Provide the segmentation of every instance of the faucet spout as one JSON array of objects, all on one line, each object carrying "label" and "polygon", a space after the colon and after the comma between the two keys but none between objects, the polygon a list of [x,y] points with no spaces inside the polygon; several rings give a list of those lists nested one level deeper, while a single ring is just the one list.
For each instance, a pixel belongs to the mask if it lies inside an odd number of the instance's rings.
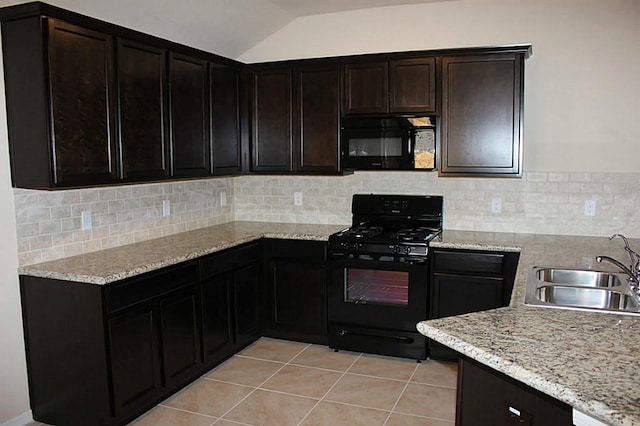
[{"label": "faucet spout", "polygon": [[608,261],[616,266],[628,275],[629,280],[633,282],[635,287],[638,288],[640,284],[639,278],[627,267],[623,264],[617,260],[608,256],[597,256],[596,261],[600,263],[604,261]]}]

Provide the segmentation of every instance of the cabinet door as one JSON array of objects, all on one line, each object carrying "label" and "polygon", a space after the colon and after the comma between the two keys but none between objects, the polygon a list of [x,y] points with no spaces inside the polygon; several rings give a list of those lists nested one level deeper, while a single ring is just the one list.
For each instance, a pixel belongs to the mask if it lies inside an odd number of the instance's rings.
[{"label": "cabinet door", "polygon": [[285,260],[274,260],[269,263],[268,289],[267,290],[269,303],[268,312],[268,320],[265,326],[267,334],[273,337],[287,338],[326,344],[327,340],[327,317],[326,270],[325,266]]},{"label": "cabinet door", "polygon": [[201,362],[199,315],[199,298],[194,288],[178,292],[162,300],[161,305],[161,326],[162,344],[165,384],[168,388],[172,388],[183,383],[196,374]]},{"label": "cabinet door", "polygon": [[294,143],[297,160],[296,167],[298,171],[309,172],[338,172],[340,97],[340,78],[338,65],[324,65],[299,68],[296,73],[296,95],[297,101],[296,110],[297,116],[296,135]]},{"label": "cabinet door", "polygon": [[206,365],[210,365],[225,358],[233,344],[231,314],[231,295],[230,290],[233,284],[233,273],[224,273],[208,279],[202,284],[203,351]]},{"label": "cabinet door", "polygon": [[119,127],[123,177],[128,180],[156,179],[168,176],[167,157],[166,110],[167,106],[165,85],[166,64],[164,51],[120,40],[118,44],[118,79]]},{"label": "cabinet door", "polygon": [[525,426],[542,425],[572,426],[572,411],[571,407],[526,385],[470,360],[463,358],[459,365],[459,376],[457,394],[456,426],[494,425],[498,426],[521,425]]},{"label": "cabinet door", "polygon": [[244,346],[254,341],[260,337],[262,329],[260,303],[260,282],[261,270],[256,263],[240,269],[234,272],[235,331],[236,343],[237,346]]},{"label": "cabinet door", "polygon": [[433,273],[433,278],[431,296],[431,318],[438,318],[491,309],[502,306],[502,299],[504,279],[496,277],[481,277]]},{"label": "cabinet door", "polygon": [[375,113],[381,113],[383,114],[388,112],[388,65],[386,61],[381,62],[369,62],[348,64],[344,65],[344,106],[346,114]]},{"label": "cabinet door", "polygon": [[389,112],[435,112],[435,58],[416,58],[390,61],[389,66],[390,97],[389,98]]},{"label": "cabinet door", "polygon": [[210,174],[210,161],[211,153],[209,135],[209,112],[208,71],[207,62],[174,54],[170,54],[169,67],[170,74],[171,142],[171,163],[173,176],[202,176]]},{"label": "cabinet door", "polygon": [[57,185],[83,185],[105,183],[117,180],[116,153],[113,126],[113,81],[112,58],[113,41],[110,36],[51,19],[48,22],[51,109],[53,181]]},{"label": "cabinet door", "polygon": [[113,387],[113,398],[115,409],[115,413],[118,418],[125,418],[152,403],[162,394],[161,363],[159,332],[159,309],[158,304],[136,309],[112,318],[108,321],[111,362],[111,371]]},{"label": "cabinet door", "polygon": [[266,270],[265,275],[265,318],[264,331],[266,336],[323,344],[327,344],[327,302],[326,271],[326,243],[317,241],[270,239],[265,241]]},{"label": "cabinet door", "polygon": [[523,56],[518,54],[496,54],[472,56],[446,57],[442,59],[443,81],[441,132],[442,136],[442,149],[440,173],[444,175],[494,175],[518,177],[522,175],[521,158],[523,71]]},{"label": "cabinet door", "polygon": [[254,76],[253,93],[253,136],[252,140],[253,160],[253,171],[278,172],[292,172],[292,134],[291,130],[292,120],[291,75],[289,67],[282,69],[258,70]]},{"label": "cabinet door", "polygon": [[242,172],[242,159],[240,117],[240,71],[227,67],[212,65],[210,74],[211,88],[211,120],[213,151],[213,175],[237,174]]}]

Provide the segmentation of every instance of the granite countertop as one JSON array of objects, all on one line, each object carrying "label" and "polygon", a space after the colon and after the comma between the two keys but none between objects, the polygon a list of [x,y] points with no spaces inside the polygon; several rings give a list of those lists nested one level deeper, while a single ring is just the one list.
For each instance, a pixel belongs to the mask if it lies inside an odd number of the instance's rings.
[{"label": "granite countertop", "polygon": [[[522,234],[481,233],[460,231],[445,231],[440,242],[431,243],[433,247],[476,249],[517,250],[521,252],[510,307],[446,318],[426,321],[418,323],[418,330],[423,334],[463,354],[568,404],[577,410],[611,425],[640,425],[640,375],[637,370],[640,353],[640,317],[634,316],[524,306],[524,295],[527,274],[532,266],[560,266],[612,270],[609,265],[595,263],[594,256],[608,255],[627,263],[628,257],[622,248],[622,241],[596,237],[580,237]],[[640,241],[632,241],[632,246],[640,247]]]},{"label": "granite countertop", "polygon": [[[582,237],[461,231],[444,231],[440,239],[431,243],[431,247],[509,251],[520,251],[520,257],[510,307],[453,317],[420,322],[417,329],[424,335],[570,405],[580,411],[612,425],[640,425],[640,375],[637,370],[640,353],[640,317],[524,306],[524,297],[527,273],[532,266],[557,266],[612,270],[611,265],[597,264],[594,259],[596,255],[607,255],[626,262],[627,257],[621,241],[598,237]],[[134,244],[43,263],[20,267],[19,274],[96,284],[106,284],[195,258],[264,237],[316,240],[324,240],[347,225],[321,225],[248,222],[232,222]],[[631,246],[640,247],[640,240],[634,240]]]},{"label": "granite countertop", "polygon": [[348,226],[343,225],[292,224],[252,222],[232,222],[224,224],[208,227],[133,244],[37,264],[20,267],[18,274],[103,285],[192,259],[265,237],[312,240],[327,240],[328,236]]}]

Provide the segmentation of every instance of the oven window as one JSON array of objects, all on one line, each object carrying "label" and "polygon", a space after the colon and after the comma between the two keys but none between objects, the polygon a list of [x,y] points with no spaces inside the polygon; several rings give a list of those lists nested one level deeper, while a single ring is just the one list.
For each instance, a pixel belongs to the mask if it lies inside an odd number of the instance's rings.
[{"label": "oven window", "polygon": [[345,268],[345,301],[355,303],[369,303],[408,306],[409,282],[409,273],[404,271],[395,271],[349,268]]}]

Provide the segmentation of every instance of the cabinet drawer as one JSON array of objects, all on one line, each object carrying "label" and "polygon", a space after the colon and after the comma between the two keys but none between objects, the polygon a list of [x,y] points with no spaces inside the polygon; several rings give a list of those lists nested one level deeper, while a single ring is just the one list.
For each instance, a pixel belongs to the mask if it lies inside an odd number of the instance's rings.
[{"label": "cabinet drawer", "polygon": [[106,286],[107,313],[112,313],[154,298],[193,283],[197,282],[197,265],[194,261],[179,265],[163,269],[146,274],[140,277]]},{"label": "cabinet drawer", "polygon": [[303,261],[307,263],[324,263],[326,259],[326,244],[324,241],[273,239],[267,240],[266,251],[267,255],[273,258],[283,258]]},{"label": "cabinet drawer", "polygon": [[246,265],[257,262],[261,260],[261,252],[259,243],[253,243],[245,246],[225,250],[219,253],[216,253],[204,258],[200,262],[200,274],[202,280],[218,274],[229,271],[238,269]]},{"label": "cabinet drawer", "polygon": [[471,275],[502,276],[504,272],[503,268],[504,254],[496,253],[457,251],[448,251],[434,250],[433,266],[434,272]]}]

